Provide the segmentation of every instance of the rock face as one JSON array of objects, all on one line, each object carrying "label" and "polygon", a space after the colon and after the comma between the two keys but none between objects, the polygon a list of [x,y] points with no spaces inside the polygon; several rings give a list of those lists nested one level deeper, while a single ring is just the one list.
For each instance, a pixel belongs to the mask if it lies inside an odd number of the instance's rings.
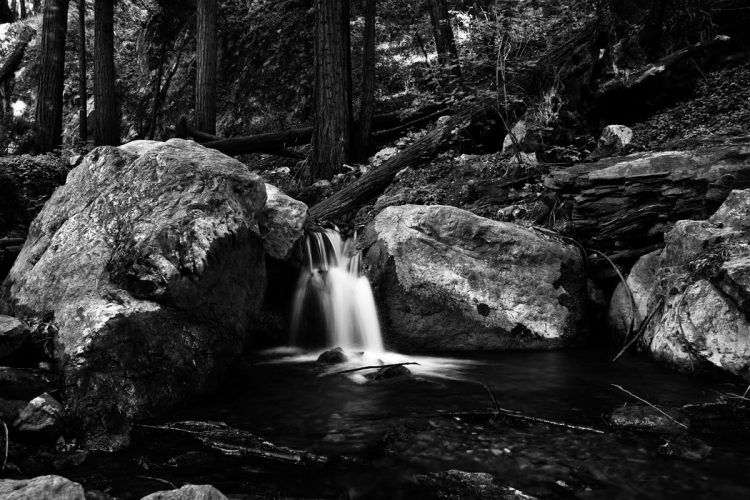
[{"label": "rock face", "polygon": [[[65,375],[66,407],[87,428],[90,447],[108,449],[125,443],[110,436],[124,432],[123,421],[153,416],[194,395],[207,392],[216,386],[223,370],[236,356],[247,337],[250,318],[257,312],[265,289],[265,265],[257,218],[266,201],[264,182],[238,161],[189,141],[171,140],[165,143],[141,141],[118,148],[106,147],[94,150],[69,174],[66,185],[56,191],[31,226],[26,244],[3,286],[2,308],[20,317],[53,319],[57,326],[55,358]],[[94,436],[110,434],[99,442]]]},{"label": "rock face", "polygon": [[654,287],[649,299],[649,307],[654,307],[663,297],[664,305],[647,329],[642,343],[657,358],[685,371],[695,371],[710,367],[720,369],[750,381],[750,253],[750,234],[747,221],[750,217],[750,189],[732,192],[718,211],[706,221],[679,221],[671,232],[666,235],[666,245],[661,257],[661,266],[657,272]]},{"label": "rock face", "polygon": [[663,241],[663,235],[670,230],[676,221],[687,219],[705,219],[715,212],[732,190],[750,188],[750,144],[709,147],[692,151],[647,152],[600,160],[550,172],[544,182],[546,187],[557,192],[572,209],[565,229],[586,247],[594,248],[609,254],[625,249],[646,248]]},{"label": "rock face", "polygon": [[364,263],[375,290],[388,346],[402,350],[454,350],[552,348],[566,345],[580,332],[586,291],[586,278],[581,257],[577,249],[541,233],[512,224],[492,221],[453,207],[404,205],[384,209],[367,228],[364,240],[366,251]]},{"label": "rock face", "polygon": [[[632,330],[636,331],[641,323],[648,315],[648,302],[653,289],[655,276],[661,261],[661,250],[657,250],[641,257],[632,268],[626,280],[627,286],[620,282],[617,286],[611,298],[608,316],[608,321],[615,341],[622,341],[628,334],[632,319]],[[632,292],[635,305],[635,317],[633,318],[633,306],[627,288]]]},{"label": "rock face", "polygon": [[260,219],[260,228],[263,239],[264,249],[269,256],[282,260],[286,259],[295,243],[303,236],[305,223],[307,219],[307,205],[286,195],[278,188],[270,184],[265,184],[267,196],[267,200]]},{"label": "rock face", "polygon": [[0,480],[0,498],[7,500],[85,500],[84,490],[81,485],[59,476],[51,475],[47,476],[41,476],[31,479],[16,480],[6,479]]}]

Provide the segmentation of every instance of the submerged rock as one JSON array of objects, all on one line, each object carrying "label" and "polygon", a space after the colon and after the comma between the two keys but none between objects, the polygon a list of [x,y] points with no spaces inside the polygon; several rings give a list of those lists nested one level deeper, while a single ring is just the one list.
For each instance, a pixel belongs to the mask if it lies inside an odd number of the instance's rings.
[{"label": "submerged rock", "polygon": [[85,500],[84,488],[79,484],[62,477],[54,475],[36,477],[32,479],[24,479],[20,480],[4,479],[0,479],[0,499],[9,500]]},{"label": "submerged rock", "polygon": [[384,209],[367,228],[364,240],[366,247],[364,262],[378,301],[387,344],[392,348],[410,351],[546,348],[562,347],[582,334],[582,320],[586,299],[586,278],[581,254],[575,247],[543,233],[512,224],[493,221],[454,207],[406,205]]},{"label": "submerged rock", "polygon": [[0,315],[0,360],[5,360],[9,358],[19,350],[29,338],[30,334],[28,327],[22,322],[16,318],[10,316]]},{"label": "submerged rock", "polygon": [[14,423],[14,427],[19,431],[30,436],[42,438],[47,438],[56,437],[62,428],[62,420],[64,413],[64,409],[60,403],[46,392],[30,401],[26,407],[22,410]]},{"label": "submerged rock", "polygon": [[672,409],[663,409],[660,411],[650,406],[649,405],[626,405],[614,411],[610,416],[610,423],[615,427],[625,429],[661,433],[676,433],[683,432],[687,429],[688,422],[686,418],[678,412]]},{"label": "submerged rock", "polygon": [[317,358],[318,363],[331,364],[345,363],[349,359],[341,347],[336,347],[324,352]]},{"label": "submerged rock", "polygon": [[53,317],[56,327],[54,358],[65,371],[66,406],[87,432],[89,448],[111,449],[126,444],[127,420],[155,416],[197,394],[203,394],[216,387],[230,362],[237,357],[250,331],[250,320],[259,308],[266,284],[263,248],[256,219],[266,201],[264,182],[238,161],[192,142],[174,139],[165,143],[147,142],[95,149],[69,174],[66,185],[56,191],[31,226],[26,244],[3,286],[2,308],[20,317]]},{"label": "submerged rock", "polygon": [[393,366],[385,367],[380,369],[375,372],[365,375],[368,380],[375,381],[379,380],[395,378],[400,377],[407,377],[412,376],[412,372],[406,367],[401,365]]},{"label": "submerged rock", "polygon": [[531,500],[535,498],[513,488],[497,484],[493,474],[481,472],[467,472],[459,470],[450,470],[446,471],[416,476],[416,483],[418,490],[413,493],[419,498],[432,498],[461,500],[465,499],[488,500]]},{"label": "submerged rock", "polygon": [[185,485],[178,489],[161,491],[153,493],[142,498],[141,500],[227,500],[227,497],[214,487],[210,485]]}]

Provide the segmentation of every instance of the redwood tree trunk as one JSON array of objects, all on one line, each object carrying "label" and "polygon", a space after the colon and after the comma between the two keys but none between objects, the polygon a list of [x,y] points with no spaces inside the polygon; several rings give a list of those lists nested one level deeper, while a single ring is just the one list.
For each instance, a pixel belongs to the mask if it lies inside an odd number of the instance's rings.
[{"label": "redwood tree trunk", "polygon": [[67,29],[68,0],[46,0],[44,10],[40,56],[40,73],[37,97],[36,116],[38,131],[37,145],[42,152],[50,151],[61,145],[65,54],[65,41]]},{"label": "redwood tree trunk", "polygon": [[115,89],[113,14],[113,0],[95,0],[94,7],[95,26],[94,35],[94,98],[96,115],[94,140],[96,145],[118,145],[120,141],[119,118],[117,112]]},{"label": "redwood tree trunk", "polygon": [[85,0],[78,0],[79,34],[79,98],[80,102],[79,121],[79,136],[82,141],[87,141],[87,101],[88,97],[87,90],[87,71],[86,48],[85,13],[86,9]]},{"label": "redwood tree trunk", "polygon": [[26,4],[25,0],[21,0],[20,3],[20,17],[21,19],[25,19],[27,14],[26,9]]},{"label": "redwood tree trunk", "polygon": [[375,55],[375,28],[376,0],[366,0],[365,7],[365,29],[364,27],[362,80],[357,147],[357,159],[361,161],[366,160],[370,148],[372,127],[372,120],[374,113]]},{"label": "redwood tree trunk", "polygon": [[216,84],[217,56],[216,33],[217,0],[198,0],[197,5],[197,61],[196,84],[196,129],[211,134],[216,134]]},{"label": "redwood tree trunk", "polygon": [[449,69],[449,72],[452,76],[460,78],[461,76],[458,54],[452,29],[448,10],[446,0],[430,0],[430,15],[436,46],[439,64],[444,68]]},{"label": "redwood tree trunk", "polygon": [[9,23],[7,22],[12,22],[12,13],[8,5],[7,0],[0,0],[0,24]]},{"label": "redwood tree trunk", "polygon": [[315,111],[313,133],[313,153],[311,171],[312,179],[330,179],[350,157],[350,151],[352,115],[349,43],[349,15],[348,0],[315,0],[315,91]]}]

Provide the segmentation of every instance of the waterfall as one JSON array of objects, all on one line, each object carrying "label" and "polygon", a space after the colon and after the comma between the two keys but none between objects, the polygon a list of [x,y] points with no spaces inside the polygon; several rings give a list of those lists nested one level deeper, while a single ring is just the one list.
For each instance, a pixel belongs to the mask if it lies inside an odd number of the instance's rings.
[{"label": "waterfall", "polygon": [[344,241],[336,228],[327,228],[308,232],[305,242],[305,268],[300,274],[294,300],[292,322],[292,342],[296,344],[304,341],[304,335],[311,324],[310,317],[317,319],[325,333],[325,342],[328,347],[341,347],[346,350],[362,350],[370,354],[384,352],[383,344],[374,300],[369,281],[361,273],[361,254],[355,249],[356,237]]}]

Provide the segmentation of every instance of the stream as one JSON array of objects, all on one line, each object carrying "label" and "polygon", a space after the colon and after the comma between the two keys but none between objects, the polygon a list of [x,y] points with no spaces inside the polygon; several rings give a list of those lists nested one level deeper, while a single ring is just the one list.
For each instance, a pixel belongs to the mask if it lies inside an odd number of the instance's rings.
[{"label": "stream", "polygon": [[[189,420],[222,422],[257,435],[274,444],[332,458],[327,464],[294,464],[259,458],[226,456],[188,436],[145,428],[135,429],[132,449],[116,454],[89,455],[82,465],[63,473],[72,480],[126,499],[187,483],[211,483],[224,493],[239,498],[291,497],[342,498],[430,498],[434,493],[420,486],[419,478],[430,473],[451,470],[493,473],[497,482],[541,498],[750,498],[750,432],[745,419],[733,418],[733,414],[697,411],[692,417],[690,437],[617,430],[608,426],[605,416],[615,408],[639,402],[611,385],[617,384],[652,403],[672,407],[716,401],[721,393],[743,393],[741,385],[671,372],[638,355],[627,356],[614,365],[603,351],[585,350],[467,354],[441,357],[382,355],[382,362],[410,362],[414,376],[367,382],[360,372],[334,376],[325,373],[373,363],[368,359],[332,366],[316,363],[317,354],[288,350],[255,352],[238,368],[219,394],[152,424]],[[486,413],[474,415],[445,415],[449,412],[489,412],[494,406],[482,383],[491,389],[500,407],[529,416],[604,430],[603,434],[512,418],[491,419]],[[713,449],[707,457],[692,460],[664,454],[668,442],[689,444],[696,439]]]}]

